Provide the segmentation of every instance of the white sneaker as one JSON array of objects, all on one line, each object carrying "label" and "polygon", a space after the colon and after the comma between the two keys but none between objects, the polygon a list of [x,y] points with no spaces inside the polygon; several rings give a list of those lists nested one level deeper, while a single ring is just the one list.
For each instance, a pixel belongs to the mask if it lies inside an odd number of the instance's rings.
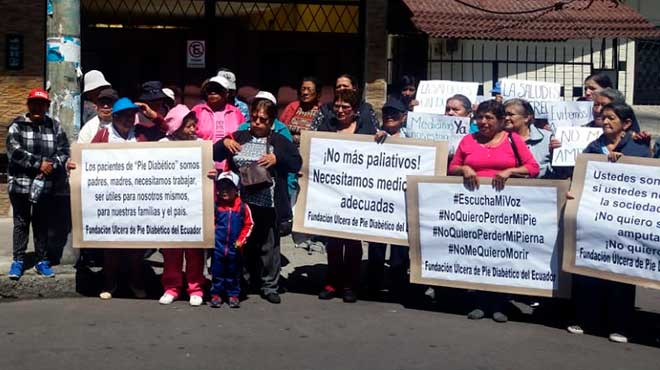
[{"label": "white sneaker", "polygon": [[202,296],[194,295],[192,296],[190,296],[190,298],[189,302],[191,306],[201,306],[203,302],[203,300]]},{"label": "white sneaker", "polygon": [[175,297],[173,295],[166,293],[159,299],[159,303],[163,305],[167,305],[172,304],[175,299]]},{"label": "white sneaker", "polygon": [[584,334],[584,332],[582,328],[580,326],[576,325],[572,325],[567,327],[567,331],[570,333],[575,334]]},{"label": "white sneaker", "polygon": [[613,333],[609,335],[609,340],[616,343],[627,343],[628,341],[627,337],[617,333]]},{"label": "white sneaker", "polygon": [[99,298],[103,300],[108,300],[112,299],[112,293],[107,291],[105,291],[100,293]]}]

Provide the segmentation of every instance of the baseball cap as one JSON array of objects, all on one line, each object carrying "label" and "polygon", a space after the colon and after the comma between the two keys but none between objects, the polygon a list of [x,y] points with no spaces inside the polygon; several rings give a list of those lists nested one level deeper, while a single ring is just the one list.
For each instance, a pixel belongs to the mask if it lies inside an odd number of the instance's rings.
[{"label": "baseball cap", "polygon": [[112,100],[114,102],[118,100],[118,95],[117,91],[111,88],[105,88],[99,92],[98,99],[103,99],[103,98]]},{"label": "baseball cap", "polygon": [[191,111],[187,106],[180,104],[174,107],[169,111],[164,119],[164,122],[167,128],[167,135],[171,135],[179,129],[183,123],[183,120]]},{"label": "baseball cap", "polygon": [[102,72],[95,70],[91,70],[84,74],[83,83],[84,87],[83,94],[105,86],[112,86],[105,78]]},{"label": "baseball cap", "polygon": [[220,173],[218,176],[216,181],[219,182],[224,180],[227,181],[227,180],[231,182],[234,186],[238,188],[239,182],[239,176],[233,172],[229,171],[225,171],[227,172]]},{"label": "baseball cap", "polygon": [[390,98],[382,108],[383,111],[388,110],[393,110],[404,113],[404,112],[408,112],[408,110],[404,104],[398,99],[394,98]]},{"label": "baseball cap", "polygon": [[224,77],[229,83],[227,89],[232,90],[236,90],[236,77],[234,73],[228,70],[223,70],[218,72],[217,76],[222,77]]},{"label": "baseball cap", "polygon": [[[213,83],[219,84],[220,86],[226,90],[229,90],[231,85],[230,81],[226,78],[222,76],[214,76],[208,80],[208,83]],[[207,83],[207,87],[209,86],[208,85]]]},{"label": "baseball cap", "polygon": [[260,91],[255,95],[254,99],[263,99],[271,101],[273,104],[277,105],[277,101],[274,95],[271,93],[267,91]]},{"label": "baseball cap", "polygon": [[113,106],[112,110],[112,114],[115,114],[122,111],[127,110],[139,110],[139,107],[132,102],[129,98],[124,97],[119,99],[118,99]]},{"label": "baseball cap", "polygon": [[34,100],[38,99],[45,100],[50,102],[49,96],[46,90],[45,90],[41,88],[37,88],[33,89],[29,92],[27,100]]},{"label": "baseball cap", "polygon": [[168,98],[172,100],[170,101],[175,101],[175,94],[173,90],[169,88],[163,88],[162,91],[167,97]]},{"label": "baseball cap", "polygon": [[494,88],[489,92],[496,94],[501,94],[501,85],[499,81],[497,83],[496,81]]}]

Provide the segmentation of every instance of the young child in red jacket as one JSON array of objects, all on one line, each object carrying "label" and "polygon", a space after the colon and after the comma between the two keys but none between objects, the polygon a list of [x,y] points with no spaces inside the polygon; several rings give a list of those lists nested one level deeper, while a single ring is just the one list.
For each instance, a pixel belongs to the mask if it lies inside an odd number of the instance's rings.
[{"label": "young child in red jacket", "polygon": [[212,282],[211,295],[212,293],[211,307],[217,308],[221,306],[223,302],[227,302],[230,308],[239,308],[240,283],[242,271],[242,250],[252,230],[253,222],[249,206],[242,201],[238,194],[238,176],[232,172],[224,172],[217,177],[216,188],[215,239],[215,247],[211,266]]}]

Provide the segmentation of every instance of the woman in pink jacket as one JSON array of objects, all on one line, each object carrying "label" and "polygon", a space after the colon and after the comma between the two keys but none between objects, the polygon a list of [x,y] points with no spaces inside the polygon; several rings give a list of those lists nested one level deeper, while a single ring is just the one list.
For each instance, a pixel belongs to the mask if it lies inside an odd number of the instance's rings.
[{"label": "woman in pink jacket", "polygon": [[[198,122],[196,131],[197,137],[206,140],[210,140],[214,143],[218,141],[237,130],[238,126],[246,120],[238,108],[228,103],[227,99],[228,89],[230,82],[225,78],[221,76],[215,76],[208,81],[203,87],[203,93],[206,103],[200,103],[191,109],[196,115]],[[216,162],[216,168],[222,169],[221,163]]]}]

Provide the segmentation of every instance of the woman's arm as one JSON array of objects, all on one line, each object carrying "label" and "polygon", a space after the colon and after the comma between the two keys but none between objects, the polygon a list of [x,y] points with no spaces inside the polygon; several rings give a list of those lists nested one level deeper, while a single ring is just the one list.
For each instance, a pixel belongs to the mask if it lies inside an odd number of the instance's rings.
[{"label": "woman's arm", "polygon": [[300,171],[302,164],[302,158],[298,150],[293,143],[287,140],[281,135],[277,134],[277,136],[273,135],[273,140],[272,144],[274,148],[274,153],[277,161],[275,165],[278,171],[285,173],[296,173]]}]

